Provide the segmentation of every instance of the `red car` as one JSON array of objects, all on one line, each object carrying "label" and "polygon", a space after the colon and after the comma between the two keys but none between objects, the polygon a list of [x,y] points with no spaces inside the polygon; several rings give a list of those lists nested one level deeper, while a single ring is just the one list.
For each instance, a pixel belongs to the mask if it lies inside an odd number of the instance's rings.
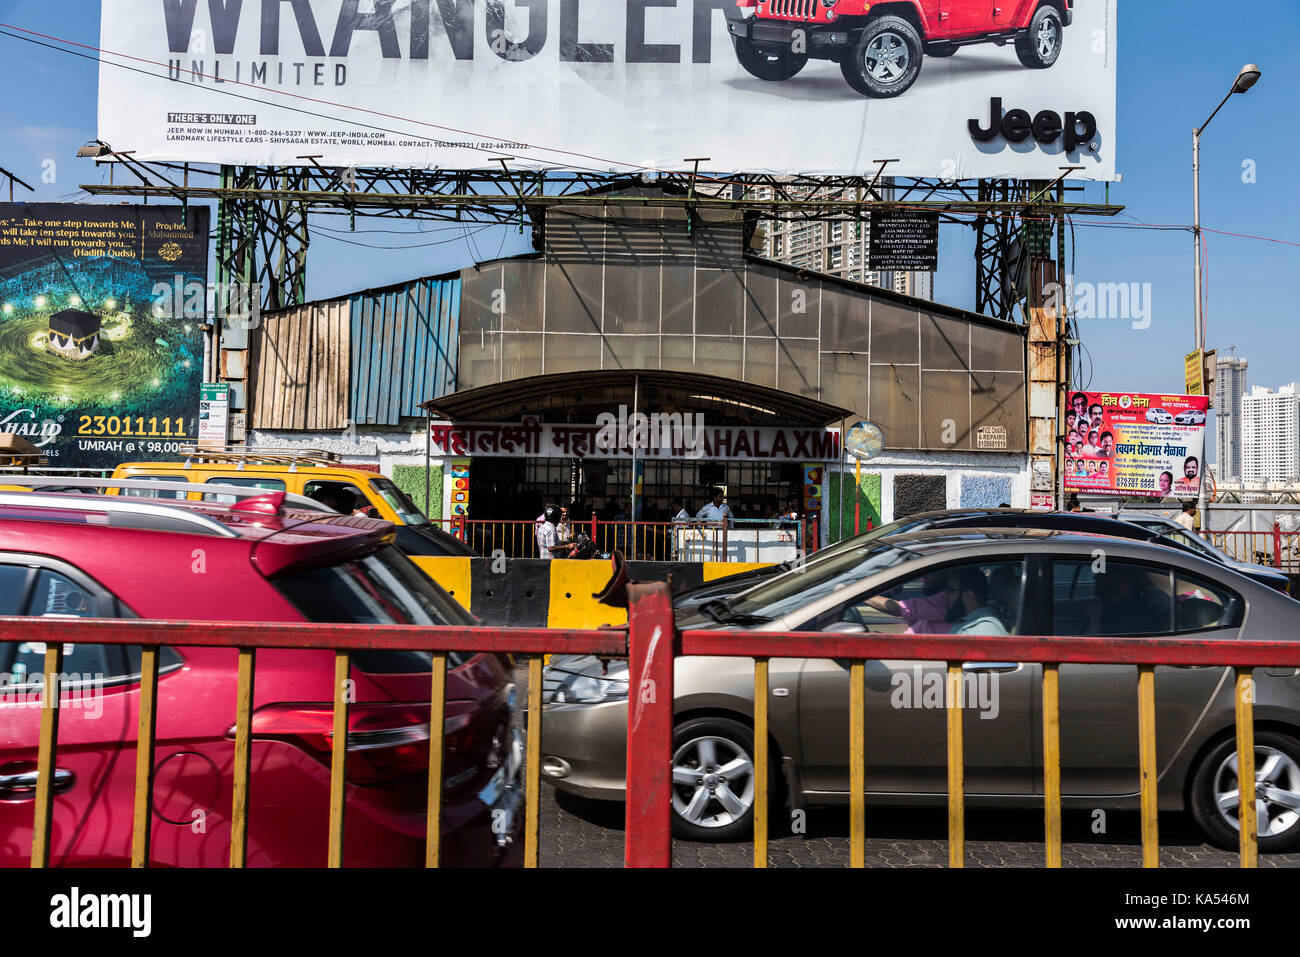
[{"label": "red car", "polygon": [[978,43],[1013,44],[1022,65],[1032,69],[1049,69],[1061,55],[1065,27],[1072,22],[1074,0],[893,0],[879,3],[868,0],[738,0],[738,7],[756,10],[753,17],[728,22],[740,65],[753,76],[770,81],[787,80],[799,73],[811,58],[838,61],[846,81],[857,92],[873,98],[891,98],[908,91],[920,73],[924,55],[950,57],[962,46]]},{"label": "red car", "polygon": [[[0,615],[247,621],[472,624],[474,619],[395,548],[391,524],[362,518],[284,510],[282,492],[229,506],[102,496],[0,492]],[[65,645],[51,861],[68,866],[124,865],[130,862],[141,648],[104,645]],[[229,849],[237,651],[169,646],[160,655],[151,862],[157,866],[227,866]],[[326,863],[333,652],[264,650],[256,661],[247,861],[250,866],[322,866]],[[358,651],[351,656],[357,703],[350,710],[345,864],[351,866],[423,865],[428,764],[430,655],[416,652]],[[520,742],[512,726],[514,690],[509,662],[500,655],[448,656],[442,861],[449,865],[502,865],[518,860]],[[27,866],[32,842],[40,693],[29,677],[42,673],[43,644],[0,642],[0,866]]]}]

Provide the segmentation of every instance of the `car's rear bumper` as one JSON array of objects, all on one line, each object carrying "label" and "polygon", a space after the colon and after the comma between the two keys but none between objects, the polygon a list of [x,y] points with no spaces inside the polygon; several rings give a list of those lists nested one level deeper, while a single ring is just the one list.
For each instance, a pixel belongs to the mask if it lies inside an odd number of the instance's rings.
[{"label": "car's rear bumper", "polygon": [[547,706],[543,713],[542,778],[558,789],[586,798],[621,801],[625,799],[627,702],[623,700],[596,704],[563,704]]}]

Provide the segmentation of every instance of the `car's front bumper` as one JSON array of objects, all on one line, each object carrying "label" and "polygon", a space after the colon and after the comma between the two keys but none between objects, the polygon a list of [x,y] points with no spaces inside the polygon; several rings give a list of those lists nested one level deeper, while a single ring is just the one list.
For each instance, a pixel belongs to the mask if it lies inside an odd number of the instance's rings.
[{"label": "car's front bumper", "polygon": [[544,707],[542,723],[542,778],[560,790],[593,799],[620,801],[625,799],[627,704],[626,699],[594,704],[551,704]]},{"label": "car's front bumper", "polygon": [[743,20],[728,22],[728,30],[732,37],[749,41],[761,52],[773,55],[791,52],[796,34],[802,35],[806,41],[809,56],[829,55],[848,48],[852,42],[852,33],[845,29],[836,29],[833,25],[790,21],[773,20],[751,17]]}]

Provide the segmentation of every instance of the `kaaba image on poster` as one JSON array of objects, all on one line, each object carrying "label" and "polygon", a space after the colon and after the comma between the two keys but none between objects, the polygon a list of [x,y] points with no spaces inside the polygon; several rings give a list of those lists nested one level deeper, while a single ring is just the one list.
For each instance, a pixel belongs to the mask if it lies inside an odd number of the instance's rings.
[{"label": "kaaba image on poster", "polygon": [[66,309],[51,315],[49,319],[47,347],[49,351],[72,360],[83,360],[89,358],[99,350],[101,325],[101,319],[92,313],[75,309]]}]

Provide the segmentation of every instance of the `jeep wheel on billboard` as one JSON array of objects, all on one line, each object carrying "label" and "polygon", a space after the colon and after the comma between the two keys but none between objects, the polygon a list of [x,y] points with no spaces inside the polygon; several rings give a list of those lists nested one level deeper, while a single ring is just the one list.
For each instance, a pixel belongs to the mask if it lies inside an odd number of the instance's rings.
[{"label": "jeep wheel on billboard", "polygon": [[1117,0],[500,0],[117,0],[103,4],[99,137],[140,160],[300,166],[309,154],[330,167],[494,168],[503,154],[517,167],[626,171],[684,168],[685,157],[708,156],[711,170],[860,175],[882,156],[897,157],[891,176],[1055,179],[1063,166],[1081,166],[1080,179],[1115,180]]}]

